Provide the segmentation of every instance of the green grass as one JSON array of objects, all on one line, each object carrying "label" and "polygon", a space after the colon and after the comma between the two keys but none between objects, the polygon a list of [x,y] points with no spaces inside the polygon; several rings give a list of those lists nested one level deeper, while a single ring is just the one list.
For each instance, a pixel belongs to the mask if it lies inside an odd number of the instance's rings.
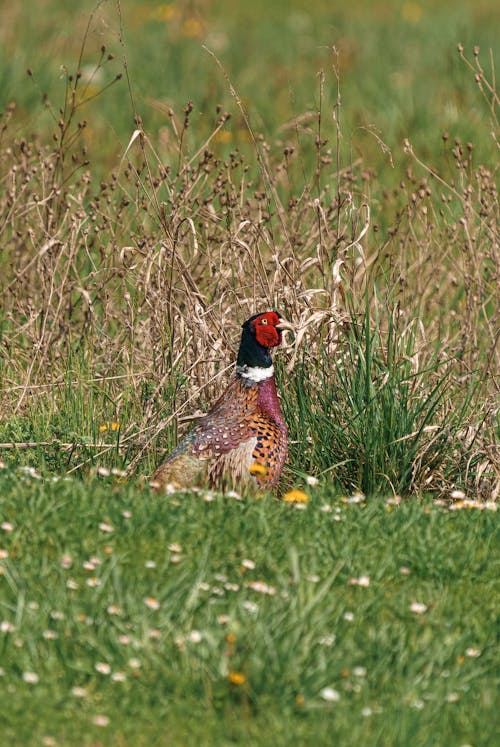
[{"label": "green grass", "polygon": [[[291,733],[298,744],[338,742],[347,745],[494,745],[496,671],[495,662],[495,619],[498,602],[497,518],[492,511],[452,511],[423,500],[394,506],[379,498],[351,504],[324,486],[311,491],[311,503],[303,511],[271,499],[239,501],[219,496],[207,503],[201,495],[153,496],[135,483],[111,479],[42,481],[15,471],[0,471],[1,521],[1,538],[0,617],[4,622],[1,641],[0,716],[3,739],[11,745],[39,745],[47,735],[63,745],[288,744]],[[340,693],[338,702],[325,701],[320,692],[329,687]],[[246,681],[239,686],[229,683],[228,672],[243,673]],[[264,581],[268,594],[248,587],[250,581]],[[101,728],[93,723],[95,716],[107,716],[110,725]],[[427,605],[420,615],[409,608],[414,601]],[[368,575],[369,587],[349,582]],[[26,672],[38,675],[37,684],[24,681]],[[158,610],[145,605],[147,598],[157,599]],[[116,672],[125,674],[125,681],[112,681]],[[83,698],[71,692],[74,687],[84,689]],[[95,669],[99,663],[108,665],[103,674]],[[5,621],[14,627],[5,633]]]}]

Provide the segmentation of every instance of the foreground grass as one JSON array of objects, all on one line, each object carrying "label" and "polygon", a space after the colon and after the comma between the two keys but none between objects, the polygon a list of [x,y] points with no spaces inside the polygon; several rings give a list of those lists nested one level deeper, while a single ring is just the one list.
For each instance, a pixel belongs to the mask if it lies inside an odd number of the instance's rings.
[{"label": "foreground grass", "polygon": [[396,506],[382,499],[348,501],[319,486],[304,511],[269,498],[257,501],[201,495],[153,496],[136,483],[121,483],[119,477],[48,482],[6,468],[0,472],[0,606],[1,632],[0,720],[4,742],[13,745],[44,745],[290,744],[291,735],[299,744],[388,745],[493,745],[495,687],[494,630],[498,570],[495,566],[496,515],[491,511],[453,511],[427,502],[409,501]]}]

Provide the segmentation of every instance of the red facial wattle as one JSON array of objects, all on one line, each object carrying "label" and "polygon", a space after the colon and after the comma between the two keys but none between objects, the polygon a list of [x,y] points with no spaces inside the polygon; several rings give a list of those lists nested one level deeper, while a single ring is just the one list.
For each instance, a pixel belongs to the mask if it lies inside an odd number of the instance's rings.
[{"label": "red facial wattle", "polygon": [[281,331],[276,328],[280,321],[280,317],[274,312],[268,312],[258,317],[253,323],[257,342],[264,347],[274,347],[280,345],[282,337]]}]

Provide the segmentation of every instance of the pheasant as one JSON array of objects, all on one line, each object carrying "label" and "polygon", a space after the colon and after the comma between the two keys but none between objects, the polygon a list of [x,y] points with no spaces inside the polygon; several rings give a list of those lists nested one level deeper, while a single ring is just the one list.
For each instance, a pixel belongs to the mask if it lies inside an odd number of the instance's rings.
[{"label": "pheasant", "polygon": [[242,326],[242,336],[237,358],[235,375],[220,398],[200,421],[181,441],[159,467],[151,478],[153,488],[162,489],[169,483],[179,487],[189,487],[203,482],[223,490],[241,484],[253,484],[259,490],[272,489],[278,482],[287,454],[287,430],[278,399],[270,348],[280,345],[282,340],[282,330],[294,328],[276,312],[269,311],[251,317]]}]

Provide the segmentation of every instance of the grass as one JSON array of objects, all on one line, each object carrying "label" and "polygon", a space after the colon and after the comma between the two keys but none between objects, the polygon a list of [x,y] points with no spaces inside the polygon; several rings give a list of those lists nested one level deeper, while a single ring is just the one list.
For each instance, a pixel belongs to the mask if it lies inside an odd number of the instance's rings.
[{"label": "grass", "polygon": [[[89,3],[78,17],[58,0],[46,0],[36,19],[20,4],[10,4],[0,31],[0,297],[0,647],[0,723],[8,744],[24,746],[214,744],[298,744],[492,746],[496,676],[494,642],[498,563],[495,505],[500,491],[498,452],[498,119],[492,3],[358,2],[332,12],[331,3],[235,3]],[[310,496],[308,504],[197,494],[152,496],[146,480],[163,455],[217,396],[230,375],[242,322],[253,313],[275,307],[294,323],[297,331],[275,357],[291,451],[278,497],[295,488]]]},{"label": "grass", "polygon": [[494,622],[498,587],[497,520],[493,511],[457,510],[418,501],[396,504],[380,499],[343,498],[324,485],[308,491],[312,498],[304,511],[268,498],[258,501],[196,495],[173,495],[159,498],[117,478],[70,479],[51,482],[6,469],[0,472],[2,499],[2,575],[0,582],[2,641],[1,714],[4,738],[12,745],[36,745],[51,736],[56,744],[146,745],[175,744],[286,743],[290,733],[303,745],[334,738],[345,744],[493,744],[496,675]]}]

